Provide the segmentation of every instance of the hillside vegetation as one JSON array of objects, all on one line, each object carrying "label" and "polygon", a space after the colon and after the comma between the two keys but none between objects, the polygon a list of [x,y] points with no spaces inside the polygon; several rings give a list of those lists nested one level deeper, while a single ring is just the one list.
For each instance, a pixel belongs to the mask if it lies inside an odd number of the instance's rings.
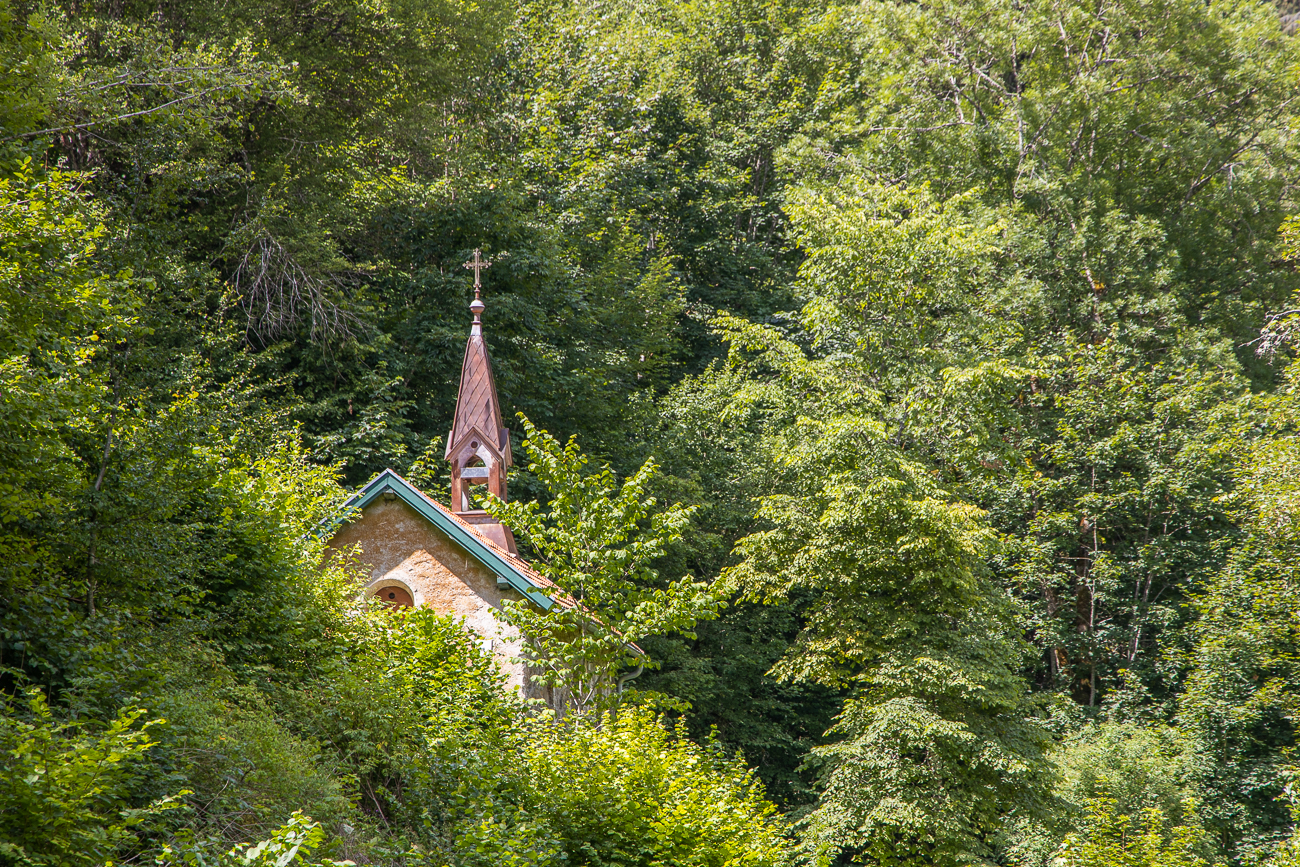
[{"label": "hillside vegetation", "polygon": [[[530,0],[0,0],[0,863],[44,867],[114,864],[705,867],[859,863],[887,867],[1295,867],[1300,694],[1300,206],[1297,194],[1300,46],[1277,5],[1229,0]],[[486,255],[484,324],[508,425],[542,446],[511,477],[512,514],[563,585],[566,540],[602,524],[608,556],[592,574],[646,650],[647,670],[624,691],[595,655],[591,707],[561,720],[519,700],[461,625],[425,611],[396,617],[360,602],[355,567],[323,556],[320,533],[356,487],[390,466],[438,498],[448,495],[441,450],[454,408],[476,247]],[[671,618],[639,606],[690,592]],[[636,526],[659,540],[633,551]]]}]

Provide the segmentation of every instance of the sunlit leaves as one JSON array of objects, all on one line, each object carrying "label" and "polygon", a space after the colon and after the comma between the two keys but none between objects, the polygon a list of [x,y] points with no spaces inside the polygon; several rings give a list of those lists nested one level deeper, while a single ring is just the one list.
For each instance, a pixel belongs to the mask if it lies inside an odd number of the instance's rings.
[{"label": "sunlit leaves", "polygon": [[732,324],[733,360],[767,373],[736,396],[737,402],[783,396],[789,419],[770,428],[763,446],[781,480],[759,501],[759,529],[736,544],[740,561],[723,575],[742,594],[760,601],[782,600],[795,593],[805,600],[805,627],[771,673],[783,679],[853,687],[826,745],[812,751],[823,792],[806,825],[805,845],[887,864],[958,864],[972,853],[991,853],[991,841],[1011,813],[1042,814],[1048,777],[1043,752],[1047,740],[1017,670],[1027,649],[1016,634],[1015,610],[980,567],[995,543],[982,512],[941,489],[924,466],[906,458],[888,438],[875,394],[838,376],[835,364],[804,359],[799,350],[762,328]]},{"label": "sunlit leaves", "polygon": [[527,466],[552,496],[544,511],[537,502],[512,503],[490,500],[486,508],[521,536],[536,552],[535,567],[559,587],[563,598],[547,612],[526,599],[506,603],[504,619],[519,630],[526,642],[525,659],[539,670],[542,683],[561,688],[574,711],[582,715],[611,701],[619,667],[646,663],[634,644],[647,636],[690,631],[697,621],[713,616],[721,600],[707,586],[688,577],[660,583],[654,564],[688,527],[692,510],[677,504],[659,510],[647,489],[658,469],[652,459],[620,483],[608,466],[592,474],[574,438],[566,446],[525,418]]}]

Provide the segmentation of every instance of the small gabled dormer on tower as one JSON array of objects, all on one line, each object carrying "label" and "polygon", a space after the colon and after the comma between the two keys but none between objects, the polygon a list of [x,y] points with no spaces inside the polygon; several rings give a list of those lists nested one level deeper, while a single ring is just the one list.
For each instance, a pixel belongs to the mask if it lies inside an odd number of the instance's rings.
[{"label": "small gabled dormer on tower", "polygon": [[475,270],[474,299],[469,308],[474,316],[466,348],[452,428],[448,436],[445,456],[450,465],[452,511],[481,535],[513,554],[517,550],[511,531],[482,510],[473,507],[470,488],[477,485],[484,485],[487,491],[502,500],[507,499],[506,478],[512,459],[508,430],[504,427],[490,361],[482,331],[481,315],[485,308],[481,295],[480,271],[490,264],[481,258],[481,251],[476,249],[473,259],[464,266]]}]

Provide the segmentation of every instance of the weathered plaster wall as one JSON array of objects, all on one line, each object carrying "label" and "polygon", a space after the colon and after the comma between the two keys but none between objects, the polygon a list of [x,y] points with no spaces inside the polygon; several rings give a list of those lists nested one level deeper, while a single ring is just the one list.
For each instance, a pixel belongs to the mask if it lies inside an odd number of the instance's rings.
[{"label": "weathered plaster wall", "polygon": [[500,608],[503,598],[521,598],[514,590],[498,591],[496,576],[400,499],[378,499],[365,508],[362,514],[339,530],[329,544],[336,549],[358,546],[360,561],[370,567],[371,573],[366,588],[367,594],[394,584],[408,588],[418,609],[425,607],[463,619],[486,642],[491,642],[492,653],[508,676],[510,685],[522,691],[526,688],[523,666],[510,661],[520,653],[518,633],[496,619],[493,612]]}]

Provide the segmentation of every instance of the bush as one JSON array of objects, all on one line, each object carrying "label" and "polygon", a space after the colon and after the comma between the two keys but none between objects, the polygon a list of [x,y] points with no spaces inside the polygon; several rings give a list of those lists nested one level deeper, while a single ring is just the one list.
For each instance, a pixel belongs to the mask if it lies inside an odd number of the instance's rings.
[{"label": "bush", "polygon": [[164,721],[152,720],[136,725],[145,712],[138,708],[124,708],[100,732],[80,721],[57,721],[41,690],[28,689],[25,709],[5,700],[0,718],[0,861],[25,867],[76,867],[100,864],[137,841],[136,830],[163,811],[178,805],[174,798],[164,798],[138,809],[131,806],[130,789],[136,766],[154,744],[148,730]]},{"label": "bush", "polygon": [[741,762],[714,745],[699,746],[686,738],[681,728],[670,730],[649,711],[632,709],[603,719],[599,725],[580,724],[542,728],[526,743],[524,751],[537,811],[544,819],[568,865],[676,865],[680,867],[721,867],[725,865],[775,865],[787,862],[789,855],[782,829],[756,778]]},{"label": "bush", "polygon": [[[1207,836],[1198,823],[1192,822],[1174,826],[1162,811],[1152,808],[1144,810],[1134,817],[1117,811],[1115,799],[1099,797],[1090,800],[1078,832],[1068,835],[1053,863],[1053,867],[1205,867],[1208,863],[1202,855],[1209,847]],[[1188,804],[1183,810],[1194,816]]]},{"label": "bush", "polygon": [[157,860],[158,867],[258,867],[344,867],[354,862],[325,859],[309,862],[309,856],[324,842],[326,835],[320,824],[296,810],[285,824],[273,831],[268,838],[256,844],[240,844],[227,851],[214,854],[205,851],[202,846],[192,845],[178,847],[166,846]]},{"label": "bush", "polygon": [[1048,822],[1017,822],[1010,835],[1013,862],[1024,867],[1102,867],[1106,865],[1138,865],[1166,863],[1142,859],[1167,858],[1169,866],[1200,863],[1194,860],[1209,851],[1209,838],[1195,806],[1202,792],[1195,779],[1202,760],[1190,749],[1187,739],[1168,726],[1105,721],[1089,723],[1067,737],[1051,756],[1059,772],[1053,814]]}]

